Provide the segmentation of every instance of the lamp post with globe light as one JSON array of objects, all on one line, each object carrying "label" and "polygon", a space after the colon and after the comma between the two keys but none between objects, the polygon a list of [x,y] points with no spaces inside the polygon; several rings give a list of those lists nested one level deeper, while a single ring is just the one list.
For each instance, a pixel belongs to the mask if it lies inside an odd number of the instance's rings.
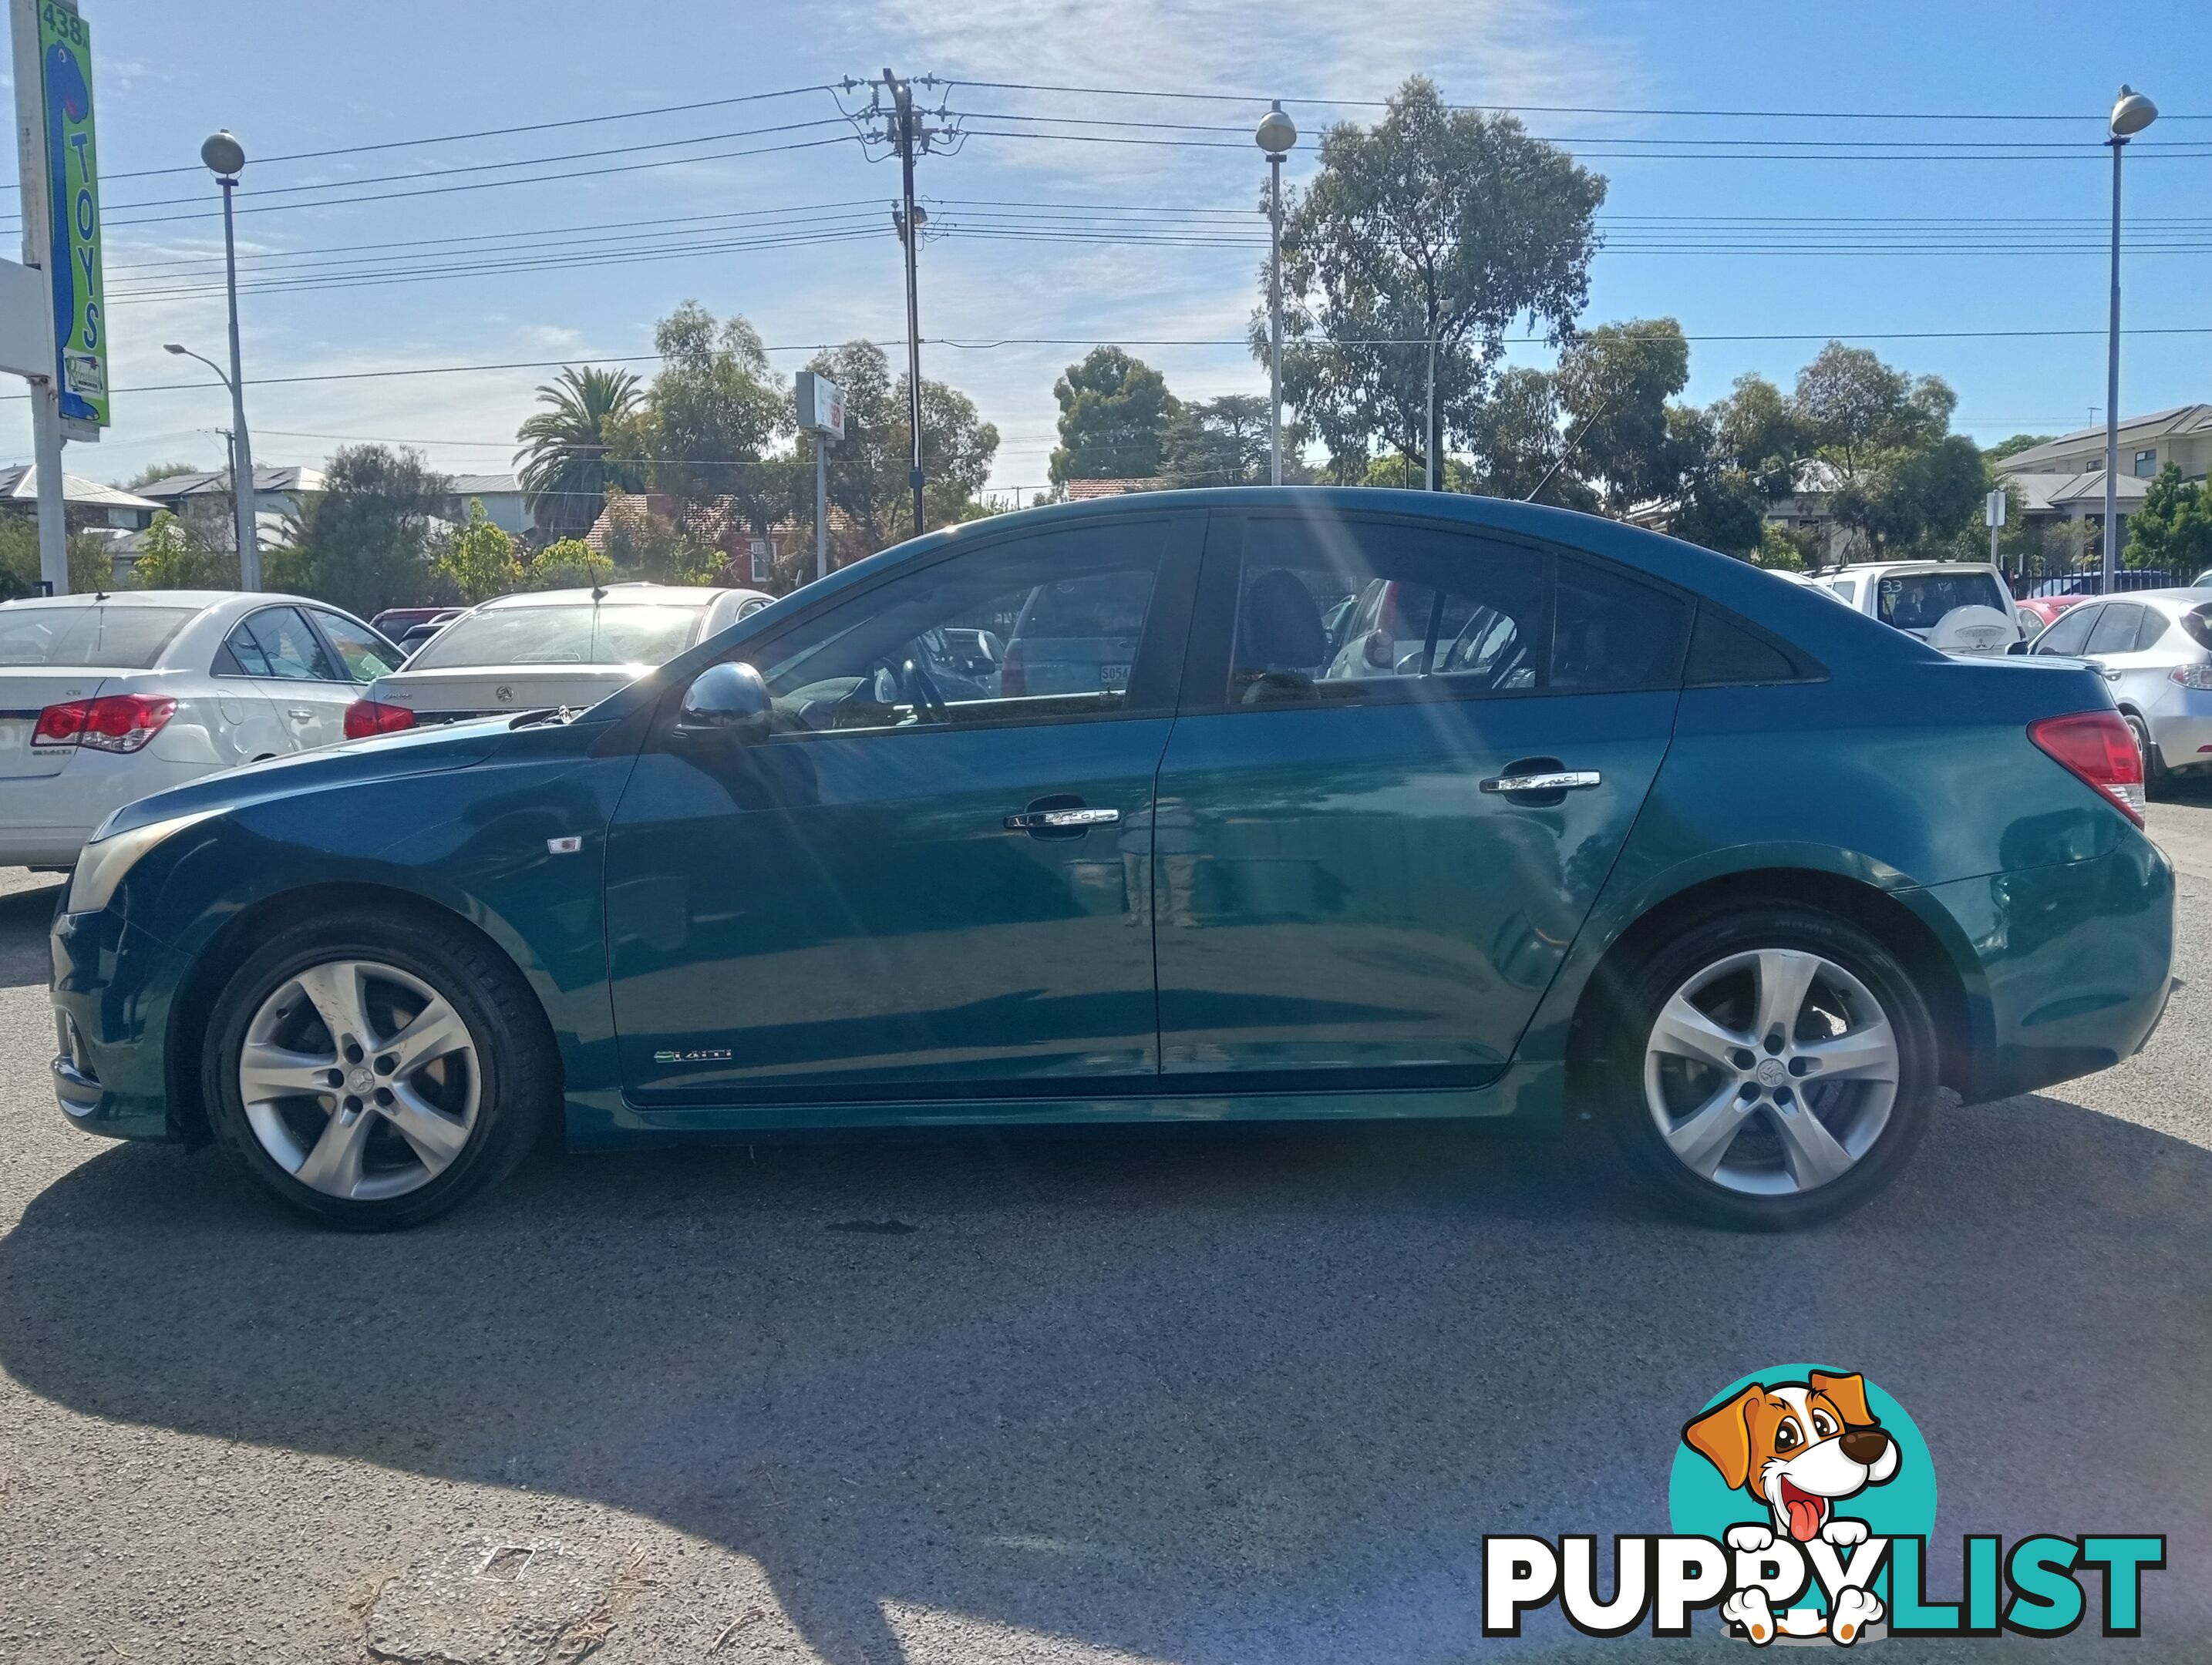
[{"label": "lamp post with globe light", "polygon": [[228,296],[230,373],[227,380],[233,399],[233,489],[240,587],[249,592],[261,588],[255,505],[255,478],[243,401],[232,196],[246,159],[241,143],[226,129],[207,137],[201,149],[202,161],[216,175],[222,194]]},{"label": "lamp post with globe light", "polygon": [[1279,101],[1274,101],[1257,125],[1255,141],[1267,156],[1270,171],[1269,216],[1271,223],[1270,289],[1270,483],[1282,484],[1281,362],[1282,319],[1280,238],[1282,220],[1281,169],[1285,155],[1299,137],[1294,123],[1283,111]]},{"label": "lamp post with globe light", "polygon": [[2123,84],[2110,114],[2108,143],[2112,154],[2112,190],[2105,479],[2104,528],[2100,593],[2113,592],[2118,568],[2119,532],[2117,489],[2121,289],[2120,283],[2122,154],[2129,140],[2148,127],[2159,114],[2153,100]]}]

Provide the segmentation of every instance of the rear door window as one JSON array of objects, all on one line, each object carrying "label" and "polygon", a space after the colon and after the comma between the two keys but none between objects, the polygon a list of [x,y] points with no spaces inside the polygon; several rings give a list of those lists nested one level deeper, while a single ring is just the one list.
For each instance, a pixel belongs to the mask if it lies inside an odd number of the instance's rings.
[{"label": "rear door window", "polygon": [[2091,656],[2132,653],[2145,610],[2139,604],[2113,603],[2103,607],[2089,635],[2087,651]]},{"label": "rear door window", "polygon": [[290,607],[270,607],[258,611],[235,629],[228,643],[234,657],[249,676],[296,681],[347,681],[299,610]]},{"label": "rear door window", "polygon": [[82,606],[0,607],[0,667],[104,668],[136,671],[152,667],[174,635],[200,609],[137,605],[88,605]]},{"label": "rear door window", "polygon": [[2009,614],[2010,602],[1996,574],[1985,570],[1966,570],[1954,573],[1929,572],[1897,574],[1881,578],[1878,587],[1878,617],[1894,628],[1909,631],[1934,629],[1948,614],[1962,606],[1981,605]]}]

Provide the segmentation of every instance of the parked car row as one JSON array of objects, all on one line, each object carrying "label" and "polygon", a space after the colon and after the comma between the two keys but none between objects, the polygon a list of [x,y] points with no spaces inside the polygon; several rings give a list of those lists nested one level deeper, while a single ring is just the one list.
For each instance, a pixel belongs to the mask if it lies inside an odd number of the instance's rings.
[{"label": "parked car row", "polygon": [[[592,707],[428,726],[170,788],[111,816],[79,861],[53,930],[58,1098],[75,1126],[110,1136],[218,1142],[295,1208],[348,1228],[412,1224],[498,1180],[548,1130],[595,1147],[811,1127],[1390,1115],[1596,1119],[1646,1180],[1702,1218],[1741,1227],[1802,1226],[1863,1202],[1901,1170],[1949,1087],[1972,1103],[2033,1090],[2130,1056],[2158,1022],[2170,987],[2173,872],[2142,828],[2141,757],[2105,678],[2069,658],[1934,652],[1946,618],[1984,605],[1970,568],[1840,599],[1625,524],[1462,494],[1255,488],[1147,495],[1010,513],[912,541],[724,625],[609,595],[551,671],[589,694],[595,665],[681,649]],[[434,686],[443,648],[474,630],[520,645],[543,601],[481,609],[374,687],[430,711],[482,709],[482,682]],[[493,654],[507,670],[550,669],[513,646]]]},{"label": "parked car row", "polygon": [[127,802],[221,770],[410,726],[489,713],[592,703],[702,638],[767,605],[771,598],[755,591],[623,585],[515,597],[471,610],[392,610],[377,617],[424,641],[412,654],[380,629],[325,603],[282,594],[149,591],[33,599],[0,605],[0,863],[68,868],[98,825]]}]

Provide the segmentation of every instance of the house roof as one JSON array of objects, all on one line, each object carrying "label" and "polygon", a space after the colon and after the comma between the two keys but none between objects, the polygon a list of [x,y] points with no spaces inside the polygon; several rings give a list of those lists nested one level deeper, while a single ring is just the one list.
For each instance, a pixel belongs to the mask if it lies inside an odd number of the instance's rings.
[{"label": "house roof", "polygon": [[[138,489],[156,507],[166,507],[186,496],[211,493],[228,495],[231,490],[229,470],[210,471],[198,471],[168,477]],[[313,467],[297,465],[259,466],[254,470],[255,493],[281,493],[318,492],[325,489],[325,471]]]},{"label": "house roof", "polygon": [[453,495],[465,499],[472,496],[517,494],[521,490],[518,477],[512,472],[458,474],[452,477]]},{"label": "house roof", "polygon": [[[2212,432],[2212,404],[2195,404],[2167,409],[2123,420],[2117,429],[2124,444],[2147,438]],[[2078,453],[2085,444],[2102,444],[2106,429],[2100,425],[2075,431],[2005,458],[1996,466],[2006,474],[2067,471],[2065,461]]]},{"label": "house roof", "polygon": [[1134,477],[1071,479],[1065,483],[1065,495],[1068,501],[1078,501],[1164,489],[1167,483],[1162,477]]},{"label": "house roof", "polygon": [[[64,472],[64,502],[73,505],[150,511],[161,507],[149,499],[120,489]],[[36,465],[17,465],[0,470],[0,500],[34,501],[37,495]]]},{"label": "house roof", "polygon": [[[2016,475],[2005,472],[2005,481],[2021,492],[2024,513],[2066,511],[2086,502],[2101,507],[2104,495],[2104,471],[2100,470],[2068,473],[2032,471]],[[2115,478],[2115,497],[2118,507],[2129,511],[2141,506],[2151,482],[2124,473]]]}]

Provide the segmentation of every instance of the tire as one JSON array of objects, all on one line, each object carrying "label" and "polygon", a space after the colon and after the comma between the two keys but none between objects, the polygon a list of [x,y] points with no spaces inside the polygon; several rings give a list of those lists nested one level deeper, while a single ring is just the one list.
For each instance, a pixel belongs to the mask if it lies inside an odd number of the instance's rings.
[{"label": "tire", "polygon": [[2148,798],[2164,798],[2171,788],[2172,777],[2159,748],[2152,738],[2143,719],[2133,713],[2123,712],[2124,720],[2135,737],[2142,763],[2145,796]]},{"label": "tire", "polygon": [[346,908],[284,927],[236,969],[214,1004],[203,1069],[203,1097],[216,1139],[286,1203],[329,1226],[364,1231],[403,1229],[430,1220],[510,1173],[551,1123],[560,1099],[555,1044],[537,999],[508,960],[472,930],[445,917]]},{"label": "tire", "polygon": [[[1895,1178],[1923,1135],[1937,1092],[1938,1045],[1929,1006],[1899,959],[1871,935],[1838,916],[1805,906],[1779,902],[1735,908],[1672,935],[1628,969],[1600,1073],[1604,1117],[1632,1170],[1679,1209],[1705,1223],[1745,1231],[1786,1231],[1826,1222],[1860,1206]],[[1814,962],[1796,1008],[1795,1030],[1777,1052],[1758,1023],[1761,999],[1770,1018],[1789,1009],[1793,981],[1805,961]],[[1735,1042],[1725,1047],[1692,1018]]]}]

